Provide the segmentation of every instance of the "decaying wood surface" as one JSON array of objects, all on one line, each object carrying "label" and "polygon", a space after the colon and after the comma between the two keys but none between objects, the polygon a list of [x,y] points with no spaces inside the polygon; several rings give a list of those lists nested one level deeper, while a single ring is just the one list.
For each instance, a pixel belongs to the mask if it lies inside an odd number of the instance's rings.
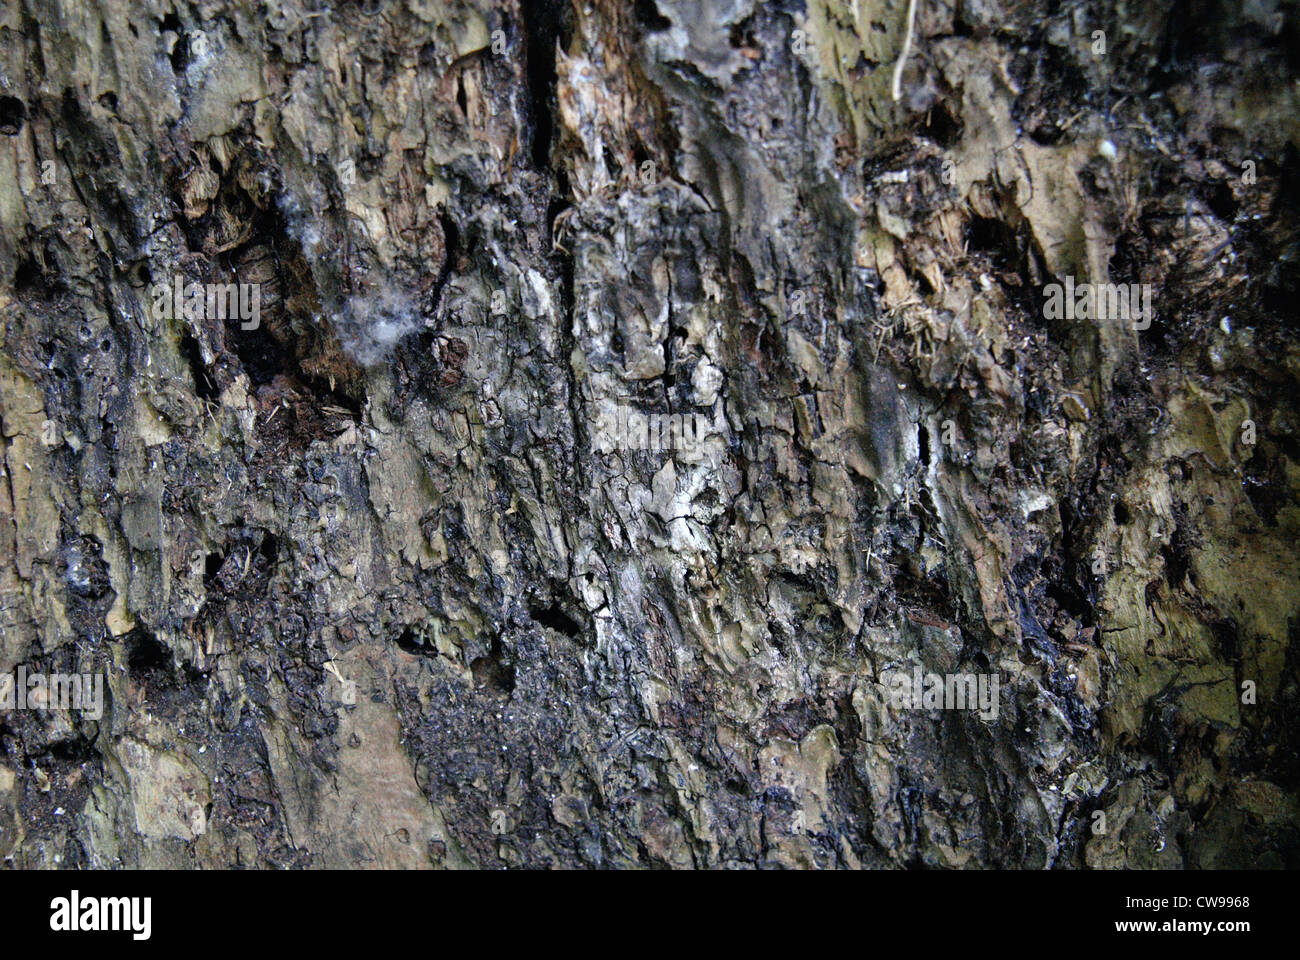
[{"label": "decaying wood surface", "polygon": [[[906,0],[213,1],[14,0],[0,8],[0,391],[0,669],[103,675],[104,711],[0,710],[0,859],[12,866],[1294,867],[1297,853],[1300,418],[1296,215],[1300,207],[1296,4],[1282,0],[1121,3],[916,0],[910,38]],[[995,709],[929,709],[893,698],[892,680],[926,674],[997,678]],[[1051,285],[1145,284],[1155,306],[1147,324],[1051,308]],[[158,295],[176,284],[249,284],[258,314],[220,317]],[[704,436],[655,451],[616,441],[636,416],[700,416]]]}]

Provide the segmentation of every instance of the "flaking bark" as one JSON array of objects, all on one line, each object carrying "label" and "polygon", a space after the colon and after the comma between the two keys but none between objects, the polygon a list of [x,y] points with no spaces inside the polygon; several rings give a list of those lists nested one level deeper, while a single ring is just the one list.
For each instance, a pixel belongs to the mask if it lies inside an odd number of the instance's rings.
[{"label": "flaking bark", "polygon": [[[908,57],[892,90],[909,15],[906,0],[405,2],[17,0],[0,10],[0,407],[0,667],[106,674],[106,713],[0,712],[0,859],[17,867],[131,866],[1096,867],[1295,865],[1297,858],[1298,373],[1295,3],[917,1]],[[1154,321],[1048,317],[1045,289],[1063,281],[1152,285]],[[999,678],[997,714],[899,707],[888,684],[915,671]],[[154,313],[151,287],[183,282],[258,284],[260,322]],[[608,443],[619,410],[708,417],[704,440],[641,451]]]}]

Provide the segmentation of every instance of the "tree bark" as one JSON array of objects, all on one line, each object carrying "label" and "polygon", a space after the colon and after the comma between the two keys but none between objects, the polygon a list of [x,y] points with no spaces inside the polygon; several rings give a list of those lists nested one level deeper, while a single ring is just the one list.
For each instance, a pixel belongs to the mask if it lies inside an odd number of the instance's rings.
[{"label": "tree bark", "polygon": [[[942,0],[710,0],[214,1],[22,0],[0,10],[0,413],[0,671],[103,676],[104,710],[0,710],[0,859],[16,867],[1071,867],[1294,866],[1300,858],[1297,749],[1300,484],[1296,262],[1300,181],[1295,2]],[[1057,295],[1067,289],[1150,293],[1153,312],[1131,316]],[[257,306],[186,309],[188,284],[247,284]],[[926,701],[927,676],[969,680],[984,704]]]}]

